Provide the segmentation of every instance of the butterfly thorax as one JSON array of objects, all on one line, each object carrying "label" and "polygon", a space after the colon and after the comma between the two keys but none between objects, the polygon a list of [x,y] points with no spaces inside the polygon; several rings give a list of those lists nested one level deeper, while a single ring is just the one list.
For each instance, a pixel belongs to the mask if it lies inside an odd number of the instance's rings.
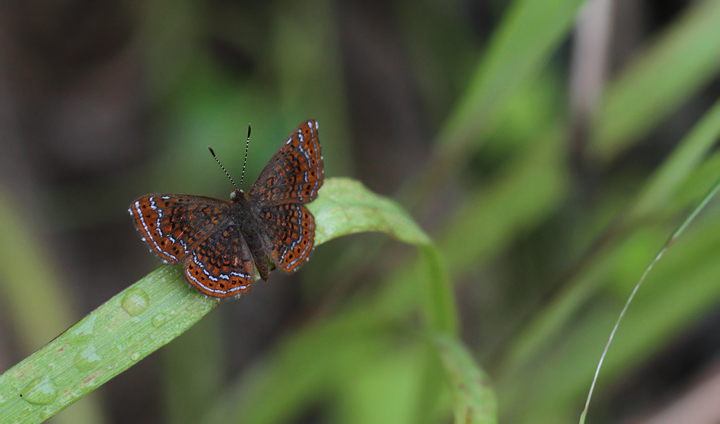
[{"label": "butterfly thorax", "polygon": [[231,211],[232,223],[237,226],[252,256],[258,272],[261,278],[266,281],[268,277],[268,266],[266,253],[263,244],[263,239],[267,237],[264,230],[257,213],[248,198],[242,190],[236,189],[231,193]]},{"label": "butterfly thorax", "polygon": [[[231,223],[237,225],[243,235],[247,239],[256,234],[262,233],[262,225],[259,219],[258,214],[249,198],[245,194],[242,190],[236,189],[231,194],[231,200],[230,204],[231,212]],[[252,250],[253,246],[249,246]]]}]

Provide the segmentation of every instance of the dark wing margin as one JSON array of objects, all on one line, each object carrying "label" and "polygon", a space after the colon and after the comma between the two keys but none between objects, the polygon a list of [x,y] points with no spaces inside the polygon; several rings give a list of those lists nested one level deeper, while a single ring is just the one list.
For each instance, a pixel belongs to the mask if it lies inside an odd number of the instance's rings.
[{"label": "dark wing margin", "polygon": [[186,258],[201,243],[228,223],[230,214],[230,203],[222,200],[201,196],[158,194],[149,194],[136,199],[129,207],[129,213],[134,219],[135,225],[152,252],[168,263],[176,263]]},{"label": "dark wing margin", "polygon": [[248,193],[248,197],[261,208],[270,205],[278,205],[288,203],[308,203],[315,199],[324,179],[323,160],[318,134],[318,123],[314,120],[308,120],[298,127],[289,137],[271,159],[253,185]]}]

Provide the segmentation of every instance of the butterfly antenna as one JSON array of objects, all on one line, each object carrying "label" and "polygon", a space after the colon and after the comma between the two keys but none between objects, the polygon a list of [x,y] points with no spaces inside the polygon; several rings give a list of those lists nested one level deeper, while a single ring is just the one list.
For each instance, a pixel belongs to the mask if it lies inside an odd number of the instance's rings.
[{"label": "butterfly antenna", "polygon": [[235,183],[235,182],[228,172],[219,160],[216,155],[212,148],[208,146],[208,148],[214,158],[226,175],[230,180],[233,186],[237,189],[238,189],[238,187]]},{"label": "butterfly antenna", "polygon": [[248,159],[249,142],[251,131],[251,124],[248,124],[248,132],[246,144],[246,149],[244,161],[243,168],[241,176],[241,181],[240,185],[242,186],[244,180],[244,176],[246,168],[247,159]]}]

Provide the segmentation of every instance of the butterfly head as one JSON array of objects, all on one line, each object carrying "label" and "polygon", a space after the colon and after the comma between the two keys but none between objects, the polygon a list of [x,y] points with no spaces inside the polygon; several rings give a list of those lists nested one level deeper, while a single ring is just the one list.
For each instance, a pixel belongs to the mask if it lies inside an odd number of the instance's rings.
[{"label": "butterfly head", "polygon": [[243,190],[238,189],[234,189],[231,193],[230,197],[231,201],[236,202],[244,198],[245,196],[245,192],[244,194]]}]

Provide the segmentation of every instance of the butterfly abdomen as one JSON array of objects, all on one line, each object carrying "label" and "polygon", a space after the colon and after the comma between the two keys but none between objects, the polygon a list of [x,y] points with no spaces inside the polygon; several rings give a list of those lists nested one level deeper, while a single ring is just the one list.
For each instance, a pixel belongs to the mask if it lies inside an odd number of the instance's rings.
[{"label": "butterfly abdomen", "polygon": [[232,208],[231,213],[233,217],[233,221],[239,228],[242,240],[248,247],[252,255],[255,266],[261,278],[266,282],[269,275],[265,250],[263,246],[262,235],[264,233],[263,226],[257,214],[246,197],[242,196],[236,196],[232,201]]}]

